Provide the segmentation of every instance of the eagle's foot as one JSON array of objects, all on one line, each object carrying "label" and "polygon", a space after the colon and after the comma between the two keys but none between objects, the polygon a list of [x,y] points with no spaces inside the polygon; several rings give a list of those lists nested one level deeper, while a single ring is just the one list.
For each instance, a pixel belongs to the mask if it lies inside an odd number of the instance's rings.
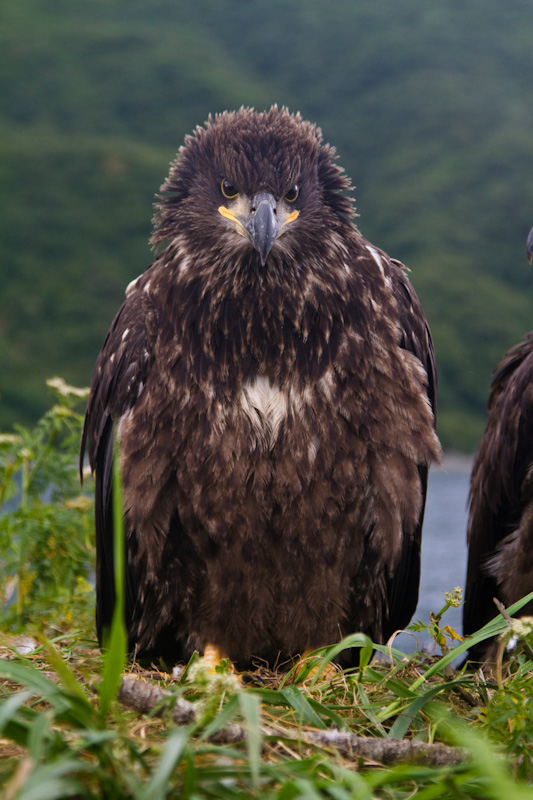
[{"label": "eagle's foot", "polygon": [[195,691],[199,694],[199,698],[196,702],[196,707],[198,714],[198,718],[202,725],[210,721],[220,707],[222,702],[237,694],[242,688],[240,677],[237,673],[232,662],[224,658],[216,646],[208,645],[204,648],[204,654],[192,664],[188,671],[187,678],[193,685]]},{"label": "eagle's foot", "polygon": [[232,675],[238,673],[232,661],[223,655],[216,645],[207,644],[204,651],[201,661],[202,665],[206,672],[212,674],[226,672]]}]

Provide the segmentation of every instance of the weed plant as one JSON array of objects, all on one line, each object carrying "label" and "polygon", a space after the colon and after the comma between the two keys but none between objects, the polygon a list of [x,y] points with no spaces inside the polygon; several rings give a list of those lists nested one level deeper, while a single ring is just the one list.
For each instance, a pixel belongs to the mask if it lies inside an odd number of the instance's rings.
[{"label": "weed plant", "polygon": [[55,403],[33,429],[17,427],[13,433],[0,435],[0,610],[2,614],[2,630],[9,631],[22,630],[30,623],[52,633],[72,625],[87,627],[92,614],[93,590],[90,580],[94,562],[94,541],[92,487],[89,479],[85,486],[85,494],[81,491],[77,463],[81,427],[83,418],[79,408],[88,392],[68,385],[59,378],[47,382],[55,397]]},{"label": "weed plant", "polygon": [[[119,603],[107,649],[101,654],[94,640],[92,614],[94,599],[90,578],[93,560],[91,495],[80,494],[76,464],[81,421],[77,391],[58,381],[53,386],[58,401],[31,432],[22,428],[0,439],[0,587],[3,604],[0,632],[0,797],[10,800],[51,800],[55,798],[130,798],[138,800],[259,797],[263,800],[410,798],[464,798],[533,800],[533,662],[528,624],[509,634],[509,622],[500,614],[472,639],[478,642],[492,635],[513,637],[514,648],[490,675],[451,667],[468,648],[443,621],[448,605],[459,602],[457,591],[447,595],[443,608],[426,623],[415,623],[414,630],[427,630],[442,652],[438,656],[419,651],[406,655],[390,647],[375,646],[361,635],[315,653],[299,670],[272,672],[260,666],[253,674],[237,679],[227,663],[208,674],[196,657],[177,674],[169,674],[156,664],[149,673],[126,661],[125,634]],[[375,743],[399,741],[460,746],[464,760],[451,764],[397,763],[384,767],[376,760],[346,753],[335,745],[335,732],[353,734]],[[118,698],[125,667],[127,677],[165,699],[145,713],[130,710]],[[360,668],[334,672],[328,667],[338,648],[347,644],[361,648]],[[174,722],[180,702],[194,712],[184,725]],[[116,549],[121,553],[121,525],[116,525]],[[21,653],[21,636],[30,641],[29,652]],[[120,588],[123,564],[117,559],[117,584]],[[508,610],[514,613],[528,598]]]}]

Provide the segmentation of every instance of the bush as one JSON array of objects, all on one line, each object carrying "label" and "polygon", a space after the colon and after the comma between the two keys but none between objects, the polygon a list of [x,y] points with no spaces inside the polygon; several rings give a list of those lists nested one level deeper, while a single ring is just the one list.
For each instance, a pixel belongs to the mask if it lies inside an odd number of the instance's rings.
[{"label": "bush", "polygon": [[94,562],[94,541],[92,488],[89,480],[82,494],[77,466],[82,416],[77,408],[87,395],[87,391],[68,386],[61,378],[47,381],[56,396],[56,403],[32,429],[17,426],[13,434],[0,434],[0,621],[3,630],[18,630],[30,623],[38,630],[61,631],[82,624],[92,612],[94,605],[93,587],[90,581]]}]

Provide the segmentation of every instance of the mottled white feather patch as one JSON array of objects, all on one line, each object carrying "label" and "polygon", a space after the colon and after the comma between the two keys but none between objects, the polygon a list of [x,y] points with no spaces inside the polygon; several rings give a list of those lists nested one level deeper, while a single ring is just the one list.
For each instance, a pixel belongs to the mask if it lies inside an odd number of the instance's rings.
[{"label": "mottled white feather patch", "polygon": [[139,275],[139,276],[130,282],[127,286],[125,290],[125,296],[128,297],[138,288],[137,285],[138,282],[142,276],[143,275]]},{"label": "mottled white feather patch", "polygon": [[189,255],[186,255],[181,259],[179,267],[179,271],[181,275],[185,275],[189,270],[190,265],[191,263],[191,259]]},{"label": "mottled white feather patch", "polygon": [[308,455],[310,463],[312,463],[315,461],[320,444],[320,440],[317,436],[313,436],[309,441],[308,450]]},{"label": "mottled white feather patch", "polygon": [[264,433],[267,428],[270,433],[270,440],[273,444],[281,425],[288,413],[288,394],[277,386],[272,384],[265,376],[259,376],[253,382],[244,386],[241,395],[241,403],[243,410],[255,424],[259,426]]},{"label": "mottled white feather patch", "polygon": [[117,427],[117,437],[120,443],[124,435],[125,431],[128,427],[131,421],[132,411],[129,406],[124,413],[119,417]]},{"label": "mottled white feather patch", "polygon": [[392,281],[390,275],[386,274],[383,264],[383,261],[378,251],[371,245],[366,245],[367,249],[370,253],[378,266],[380,270],[380,272],[389,291],[393,291],[393,286]]},{"label": "mottled white feather patch", "polygon": [[331,401],[337,388],[337,382],[332,368],[330,366],[324,373],[317,383],[318,387],[327,400]]},{"label": "mottled white feather patch", "polygon": [[378,266],[382,275],[385,276],[382,260],[378,252],[374,247],[370,245],[366,245],[366,249],[367,249]]}]

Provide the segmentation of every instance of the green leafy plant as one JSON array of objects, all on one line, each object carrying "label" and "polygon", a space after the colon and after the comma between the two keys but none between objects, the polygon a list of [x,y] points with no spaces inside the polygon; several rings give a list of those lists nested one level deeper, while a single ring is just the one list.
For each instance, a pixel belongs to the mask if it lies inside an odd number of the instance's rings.
[{"label": "green leafy plant", "polygon": [[[500,637],[501,647],[496,665],[496,676],[498,684],[498,691],[490,691],[487,704],[480,709],[480,720],[492,739],[503,747],[508,756],[515,775],[523,779],[533,781],[533,701],[531,668],[533,655],[533,617],[523,617],[519,619],[508,619],[508,629]],[[504,647],[506,651],[505,660],[503,656]]]},{"label": "green leafy plant", "polygon": [[451,626],[447,625],[441,627],[442,618],[448,609],[454,607],[459,607],[462,602],[462,589],[459,587],[455,587],[452,591],[446,592],[444,597],[445,603],[440,610],[436,613],[431,612],[429,624],[419,621],[414,622],[409,626],[409,630],[416,632],[426,631],[440,649],[443,655],[447,654],[450,648],[447,642],[447,637],[451,642],[463,640]]},{"label": "green leafy plant", "polygon": [[69,386],[59,378],[47,381],[56,398],[55,404],[32,429],[18,426],[14,433],[0,435],[0,619],[3,630],[17,630],[30,622],[38,629],[63,630],[67,627],[76,627],[85,620],[93,604],[93,589],[89,580],[94,561],[93,505],[90,479],[87,484],[85,494],[81,492],[77,465],[82,417],[78,408],[88,392]]}]

